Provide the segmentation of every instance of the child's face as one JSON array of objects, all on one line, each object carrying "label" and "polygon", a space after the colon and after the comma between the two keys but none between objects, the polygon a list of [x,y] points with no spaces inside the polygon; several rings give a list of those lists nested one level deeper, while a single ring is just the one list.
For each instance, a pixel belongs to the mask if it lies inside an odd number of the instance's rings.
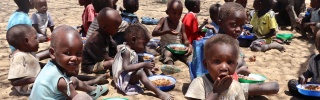
[{"label": "child's face", "polygon": [[172,7],[170,7],[170,8],[166,10],[166,12],[168,16],[169,20],[176,24],[178,23],[181,17],[183,9],[182,5],[177,2],[176,1],[173,5],[172,3]]},{"label": "child's face", "polygon": [[37,33],[35,29],[33,27],[30,32],[31,33],[26,33],[30,35],[27,35],[27,39],[28,39],[27,43],[28,49],[31,50],[27,52],[37,52],[39,47],[37,36]]},{"label": "child's face", "polygon": [[222,79],[224,77],[228,75],[233,75],[235,71],[237,64],[238,55],[239,55],[237,50],[228,45],[224,44],[216,44],[212,46],[208,49],[209,52],[205,54],[209,56],[204,59],[204,64],[205,68],[209,71],[209,73],[213,80],[217,80],[218,78]]},{"label": "child's face", "polygon": [[136,38],[136,40],[134,41],[132,49],[136,51],[134,52],[140,53],[144,53],[146,49],[147,48],[145,48],[150,39],[149,38],[141,37],[140,38]]},{"label": "child's face", "polygon": [[246,8],[247,2],[247,0],[236,0],[236,4],[237,3],[241,4],[244,8]]},{"label": "child's face", "polygon": [[259,0],[254,0],[253,6],[256,11],[258,11],[262,9],[262,4],[260,3],[263,3]]},{"label": "child's face", "polygon": [[243,30],[244,26],[246,22],[247,16],[246,18],[246,13],[243,11],[236,11],[233,13],[224,20],[219,21],[219,25],[221,29],[222,29],[224,33],[236,39],[237,39],[240,34]]},{"label": "child's face", "polygon": [[66,73],[70,75],[71,74],[73,75],[77,70],[82,61],[82,51],[83,47],[82,40],[81,41],[80,37],[76,37],[76,33],[72,34],[68,34],[64,36],[60,36],[63,38],[56,40],[60,40],[61,41],[57,41],[56,47],[53,49],[54,53],[50,50],[51,56],[53,56],[52,59],[66,71]]},{"label": "child's face", "polygon": [[36,3],[38,4],[35,4],[35,7],[39,13],[46,13],[47,11],[47,4],[46,0],[38,0]]},{"label": "child's face", "polygon": [[196,0],[196,4],[197,6],[195,8],[194,13],[199,13],[200,11],[200,9],[201,5],[200,0]]}]

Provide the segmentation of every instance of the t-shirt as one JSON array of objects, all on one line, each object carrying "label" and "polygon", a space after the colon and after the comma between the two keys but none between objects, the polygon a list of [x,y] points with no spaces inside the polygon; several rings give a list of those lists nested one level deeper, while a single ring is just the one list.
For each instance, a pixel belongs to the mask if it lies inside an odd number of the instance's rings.
[{"label": "t-shirt", "polygon": [[[211,36],[217,34],[217,33],[214,33],[216,32],[212,29],[208,29],[205,36],[208,37],[206,36]],[[219,27],[216,23],[212,22],[211,25],[215,27],[217,30],[217,32],[219,32]]]},{"label": "t-shirt", "polygon": [[122,20],[123,20],[129,23],[138,23],[138,19],[137,15],[136,15],[132,13],[130,13],[125,10],[121,13]]},{"label": "t-shirt", "polygon": [[86,36],[88,39],[98,28],[99,30],[99,26],[97,18],[94,18],[93,22],[91,24],[88,29]]},{"label": "t-shirt", "polygon": [[[24,52],[18,52],[14,54],[13,54],[11,59],[10,57],[10,64],[9,68],[8,79],[26,78],[30,78],[35,77],[37,76],[41,69],[40,65],[37,58],[35,58],[35,56],[30,53]],[[30,94],[31,92],[31,88],[29,87],[33,85],[25,85],[23,86],[14,86],[14,87],[19,93],[24,94]]]},{"label": "t-shirt", "polygon": [[[258,17],[258,13],[256,12],[255,12],[252,18],[250,23],[253,27],[253,31],[256,35],[256,36],[260,37],[264,36],[269,33],[271,29],[275,29],[276,30],[278,25],[277,24],[275,17],[275,13],[272,11],[270,11],[264,15],[260,17]],[[269,39],[266,39],[266,43],[268,44],[271,43],[272,39],[271,38],[267,38]]]},{"label": "t-shirt", "polygon": [[111,40],[112,42],[112,40],[111,36],[106,33],[99,33],[97,30],[96,33],[92,34],[87,40],[84,46],[83,52],[83,56],[82,67],[86,67],[90,65],[93,65],[104,60],[108,55],[109,57],[109,49],[112,45],[113,47]]},{"label": "t-shirt", "polygon": [[320,69],[319,71],[320,67],[319,69],[320,61],[320,55],[318,54],[319,55],[315,55],[311,57],[308,63],[308,67],[307,70],[311,75],[312,73],[311,83],[316,84],[320,84]]},{"label": "t-shirt", "polygon": [[193,40],[196,40],[204,36],[203,34],[203,36],[199,34],[198,21],[195,13],[191,12],[190,12],[186,14],[182,20],[182,21],[185,26],[185,31],[188,39],[191,44],[193,43]]},{"label": "t-shirt", "polygon": [[48,61],[48,62],[43,68],[37,77],[34,83],[34,85],[29,98],[31,100],[66,100],[67,98],[63,93],[58,90],[58,86],[57,85],[61,77],[63,79],[67,82],[67,95],[71,95],[69,85],[70,84],[73,82],[70,79],[70,77],[66,76],[65,73],[61,72],[58,68],[52,61]]},{"label": "t-shirt", "polygon": [[54,23],[52,18],[49,12],[43,13],[42,13],[37,12],[33,13],[31,17],[32,23],[33,24],[38,24],[38,26],[41,32],[45,34],[46,34],[46,31],[47,27],[51,27],[54,26]]},{"label": "t-shirt", "polygon": [[96,13],[92,4],[89,4],[85,9],[82,16],[82,21],[83,23],[82,24],[84,28],[84,31],[87,32],[89,28],[90,24],[88,23],[91,22],[92,23],[97,15],[97,13]]},{"label": "t-shirt", "polygon": [[[185,95],[186,97],[191,98],[204,100],[209,94],[213,89],[213,83],[209,81],[209,79],[204,75],[200,77],[198,77],[191,82],[191,84],[190,84],[186,94]],[[218,98],[220,99],[218,100],[245,100],[245,95],[243,91],[242,87],[238,81],[233,80],[232,84],[230,85],[229,89],[226,90],[221,93]]]},{"label": "t-shirt", "polygon": [[320,22],[319,9],[320,11],[319,7],[318,9],[313,9],[311,12],[311,16],[310,21],[313,22]]}]

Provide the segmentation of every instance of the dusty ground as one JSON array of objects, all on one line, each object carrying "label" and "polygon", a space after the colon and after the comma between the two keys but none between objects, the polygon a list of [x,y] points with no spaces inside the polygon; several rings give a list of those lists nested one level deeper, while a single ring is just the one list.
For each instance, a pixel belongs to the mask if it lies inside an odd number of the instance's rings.
[{"label": "dusty ground", "polygon": [[[252,52],[246,48],[241,48],[244,53],[248,56],[257,56],[257,61],[248,63],[249,68],[253,73],[257,73],[265,75],[268,79],[267,81],[271,82],[276,81],[280,84],[280,90],[278,94],[274,95],[270,95],[250,98],[251,99],[262,100],[266,99],[275,100],[286,100],[290,99],[294,100],[298,99],[290,96],[287,86],[287,81],[290,79],[296,78],[300,73],[306,69],[307,61],[311,54],[316,53],[314,45],[303,39],[300,39],[300,34],[288,31],[281,31],[278,33],[295,33],[295,38],[290,45],[285,45],[287,52],[281,53],[276,50],[272,50],[264,53],[256,52]],[[8,56],[10,51],[8,47],[9,47],[5,37],[7,22],[10,16],[17,8],[13,0],[1,0],[0,3],[0,72],[0,99],[27,99],[27,96],[22,96],[12,92],[12,87],[7,79],[8,70],[9,66],[9,58]],[[76,0],[48,0],[49,11],[52,15],[54,19],[56,26],[64,24],[72,26],[76,26],[81,24],[81,15],[84,8],[78,5]],[[153,17],[158,19],[166,16],[165,11],[167,5],[159,2],[162,0],[140,0],[140,9],[136,14],[140,17],[146,16]],[[181,63],[180,61],[175,64],[182,69],[182,72],[172,75],[178,80],[175,89],[167,93],[174,95],[176,100],[184,100],[184,94],[187,88],[190,81],[188,67]],[[110,92],[106,95],[99,98],[101,99],[111,97],[124,97],[129,98],[135,100],[142,99],[140,100],[156,99],[154,93],[147,91],[142,95],[130,96],[124,96],[113,87],[110,85]],[[201,0],[201,11],[198,15],[200,22],[205,18],[209,18],[208,10],[210,5],[218,1],[219,0]],[[44,43],[40,45],[42,50],[48,47],[49,43]],[[148,25],[147,27],[151,32],[155,26],[153,25]],[[252,6],[252,1],[254,0],[249,0],[248,7]],[[118,4],[122,6],[122,0],[119,0]],[[36,10],[31,10],[29,14],[30,15]],[[185,8],[183,16],[187,11]],[[306,0],[308,4],[311,0]],[[162,63],[157,63],[158,66]]]}]

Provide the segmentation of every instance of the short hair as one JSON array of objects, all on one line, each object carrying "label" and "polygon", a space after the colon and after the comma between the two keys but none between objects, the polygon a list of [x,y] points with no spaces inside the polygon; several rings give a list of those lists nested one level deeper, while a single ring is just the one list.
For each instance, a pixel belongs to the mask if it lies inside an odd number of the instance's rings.
[{"label": "short hair", "polygon": [[212,55],[208,55],[208,53],[211,47],[212,49],[213,45],[217,44],[221,44],[219,45],[224,44],[230,46],[238,53],[237,55],[234,55],[238,57],[239,56],[239,45],[238,41],[230,36],[223,34],[218,34],[212,37],[207,40],[204,46],[204,58],[205,58],[209,56],[210,56]]},{"label": "short hair", "polygon": [[19,8],[27,7],[29,2],[31,1],[27,0],[14,0],[14,1],[17,5]]},{"label": "short hair", "polygon": [[130,12],[137,12],[133,10],[137,9],[139,9],[135,7],[137,6],[133,4],[138,4],[139,6],[139,1],[137,0],[123,0],[123,5],[126,10]]},{"label": "short hair", "polygon": [[114,8],[112,7],[114,6],[112,0],[92,0],[92,4],[94,8],[95,12],[98,12],[96,13],[101,12],[99,11],[106,7]]},{"label": "short hair", "polygon": [[130,39],[130,37],[134,36],[138,38],[149,39],[150,39],[150,35],[148,29],[143,25],[139,23],[130,23],[128,27],[126,28],[125,33],[125,37],[126,41],[128,39]]},{"label": "short hair", "polygon": [[273,6],[274,3],[273,0],[260,0],[262,3],[264,8],[261,8],[267,10],[271,10]]},{"label": "short hair", "polygon": [[12,46],[18,49],[20,44],[24,42],[24,39],[29,35],[27,34],[31,34],[32,33],[28,33],[32,30],[33,27],[29,26],[31,25],[23,24],[18,24],[13,26],[7,31],[6,36],[7,42]]},{"label": "short hair", "polygon": [[[57,44],[59,44],[62,38],[59,36],[62,34],[68,34],[72,32],[77,33],[78,33],[73,27],[65,25],[60,25],[62,26],[59,26],[53,30],[51,37],[51,41],[50,46],[51,47],[55,49]],[[80,39],[80,35],[78,34],[79,36]]]},{"label": "short hair", "polygon": [[234,14],[235,11],[242,11],[244,12],[245,10],[243,6],[237,3],[232,2],[228,2],[224,4],[223,4],[220,9],[219,14],[219,20],[222,21],[223,21],[232,14]]},{"label": "short hair", "polygon": [[219,3],[216,4],[212,4],[209,9],[209,11],[210,15],[214,14],[215,10],[218,9],[218,14],[219,12],[220,7],[221,9],[221,4],[217,4]]},{"label": "short hair", "polygon": [[197,4],[197,0],[185,0],[185,4],[186,8],[190,11],[196,6],[199,6]]},{"label": "short hair", "polygon": [[167,10],[171,8],[174,3],[177,2],[182,5],[182,4],[181,0],[170,0],[167,4]]}]

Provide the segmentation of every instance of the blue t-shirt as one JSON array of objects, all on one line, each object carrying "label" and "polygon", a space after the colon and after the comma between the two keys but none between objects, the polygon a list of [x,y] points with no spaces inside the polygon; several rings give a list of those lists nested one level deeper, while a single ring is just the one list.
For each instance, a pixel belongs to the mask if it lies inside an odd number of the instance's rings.
[{"label": "blue t-shirt", "polygon": [[[210,36],[216,34],[218,33],[215,33],[212,29],[208,29],[208,30],[205,36],[208,37],[206,36]],[[219,33],[219,26],[213,22],[210,24],[213,25],[217,30]]]},{"label": "blue t-shirt", "polygon": [[[16,25],[21,24],[27,24],[31,26],[32,26],[32,22],[31,19],[30,19],[28,14],[20,11],[18,11],[14,12],[10,17],[7,25],[7,32],[12,26]],[[10,48],[12,52],[16,50],[13,46],[10,45]]]},{"label": "blue t-shirt", "polygon": [[135,23],[139,20],[138,19],[137,15],[136,15],[132,13],[126,12],[128,11],[123,11],[121,15],[122,19],[123,20],[129,23]]}]

